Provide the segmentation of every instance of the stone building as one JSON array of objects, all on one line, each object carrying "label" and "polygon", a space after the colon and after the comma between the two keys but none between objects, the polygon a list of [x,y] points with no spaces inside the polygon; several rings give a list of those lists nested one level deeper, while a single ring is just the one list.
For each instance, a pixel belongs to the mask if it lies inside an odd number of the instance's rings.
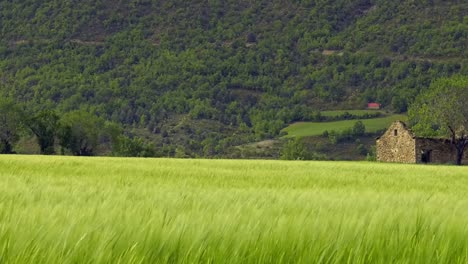
[{"label": "stone building", "polygon": [[[378,138],[376,143],[377,161],[407,163],[455,163],[456,159],[456,148],[451,144],[450,140],[441,138],[428,138],[416,137],[412,131],[402,121],[395,121],[382,136]],[[462,163],[467,164],[468,162],[468,152],[465,153]]]}]

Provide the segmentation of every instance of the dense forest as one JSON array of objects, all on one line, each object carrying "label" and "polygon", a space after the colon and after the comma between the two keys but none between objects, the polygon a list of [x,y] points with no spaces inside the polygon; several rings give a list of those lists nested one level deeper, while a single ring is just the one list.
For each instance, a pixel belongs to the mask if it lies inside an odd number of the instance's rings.
[{"label": "dense forest", "polygon": [[[58,123],[71,129],[74,116],[90,114],[111,131],[121,131],[127,143],[152,156],[228,156],[234,146],[278,136],[281,129],[293,121],[310,120],[316,111],[332,109],[361,109],[369,102],[378,102],[389,111],[404,112],[418,94],[429,87],[433,80],[458,74],[467,75],[468,3],[460,0],[412,0],[396,1],[374,0],[235,0],[196,0],[192,1],[134,0],[120,1],[100,0],[30,0],[18,1],[0,0],[0,96],[22,109],[26,116],[52,111],[64,119]],[[109,136],[97,138],[109,142]],[[157,151],[148,151],[149,146]]]}]

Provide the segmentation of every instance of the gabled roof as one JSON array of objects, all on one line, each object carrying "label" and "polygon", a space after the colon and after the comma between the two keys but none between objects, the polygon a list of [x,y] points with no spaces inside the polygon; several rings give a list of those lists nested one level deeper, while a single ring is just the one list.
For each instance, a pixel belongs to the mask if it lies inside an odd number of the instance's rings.
[{"label": "gabled roof", "polygon": [[[411,135],[413,139],[418,139],[434,141],[440,141],[445,143],[450,142],[450,139],[439,137],[422,137],[416,136],[414,132],[409,128],[405,122],[398,120],[392,123],[387,130],[391,127],[396,123],[398,123]],[[375,139],[379,139],[381,137],[379,137]]]},{"label": "gabled roof", "polygon": [[[409,128],[408,127],[403,121],[397,120],[395,121],[389,126],[384,134],[393,126],[398,123],[399,124],[407,131],[408,131],[408,132],[412,138],[416,138],[416,136],[413,131]],[[380,136],[376,138],[376,140],[380,139],[381,136]]]},{"label": "gabled roof", "polygon": [[408,132],[413,138],[417,138],[417,137],[414,133],[407,125],[405,122],[398,120],[396,121],[392,124],[392,125],[396,123],[400,123],[403,127],[404,129],[408,131]]}]

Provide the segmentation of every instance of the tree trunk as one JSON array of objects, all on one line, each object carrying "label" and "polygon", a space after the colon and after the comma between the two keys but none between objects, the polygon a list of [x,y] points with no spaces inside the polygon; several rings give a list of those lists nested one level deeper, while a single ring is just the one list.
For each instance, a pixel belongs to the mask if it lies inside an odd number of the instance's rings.
[{"label": "tree trunk", "polygon": [[456,150],[457,150],[456,165],[462,165],[462,162],[464,154],[465,147],[466,147],[468,143],[468,139],[467,141],[463,140],[460,140],[459,142],[455,144]]},{"label": "tree trunk", "polygon": [[458,150],[457,152],[456,165],[462,165],[462,161],[463,153],[460,153]]},{"label": "tree trunk", "polygon": [[93,153],[93,150],[86,147],[82,147],[84,148],[80,148],[79,153],[78,157],[79,156],[91,156],[93,155],[92,151]]},{"label": "tree trunk", "polygon": [[2,140],[2,142],[3,148],[0,148],[1,153],[4,154],[11,154],[13,153],[12,148],[12,146],[8,140]]}]

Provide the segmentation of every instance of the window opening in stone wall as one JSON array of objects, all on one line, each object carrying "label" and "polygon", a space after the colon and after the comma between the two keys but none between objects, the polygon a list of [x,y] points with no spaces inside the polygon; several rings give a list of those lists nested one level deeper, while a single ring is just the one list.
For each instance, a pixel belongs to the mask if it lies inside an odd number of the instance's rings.
[{"label": "window opening in stone wall", "polygon": [[394,136],[397,136],[398,134],[398,132],[396,128],[394,131]]}]

